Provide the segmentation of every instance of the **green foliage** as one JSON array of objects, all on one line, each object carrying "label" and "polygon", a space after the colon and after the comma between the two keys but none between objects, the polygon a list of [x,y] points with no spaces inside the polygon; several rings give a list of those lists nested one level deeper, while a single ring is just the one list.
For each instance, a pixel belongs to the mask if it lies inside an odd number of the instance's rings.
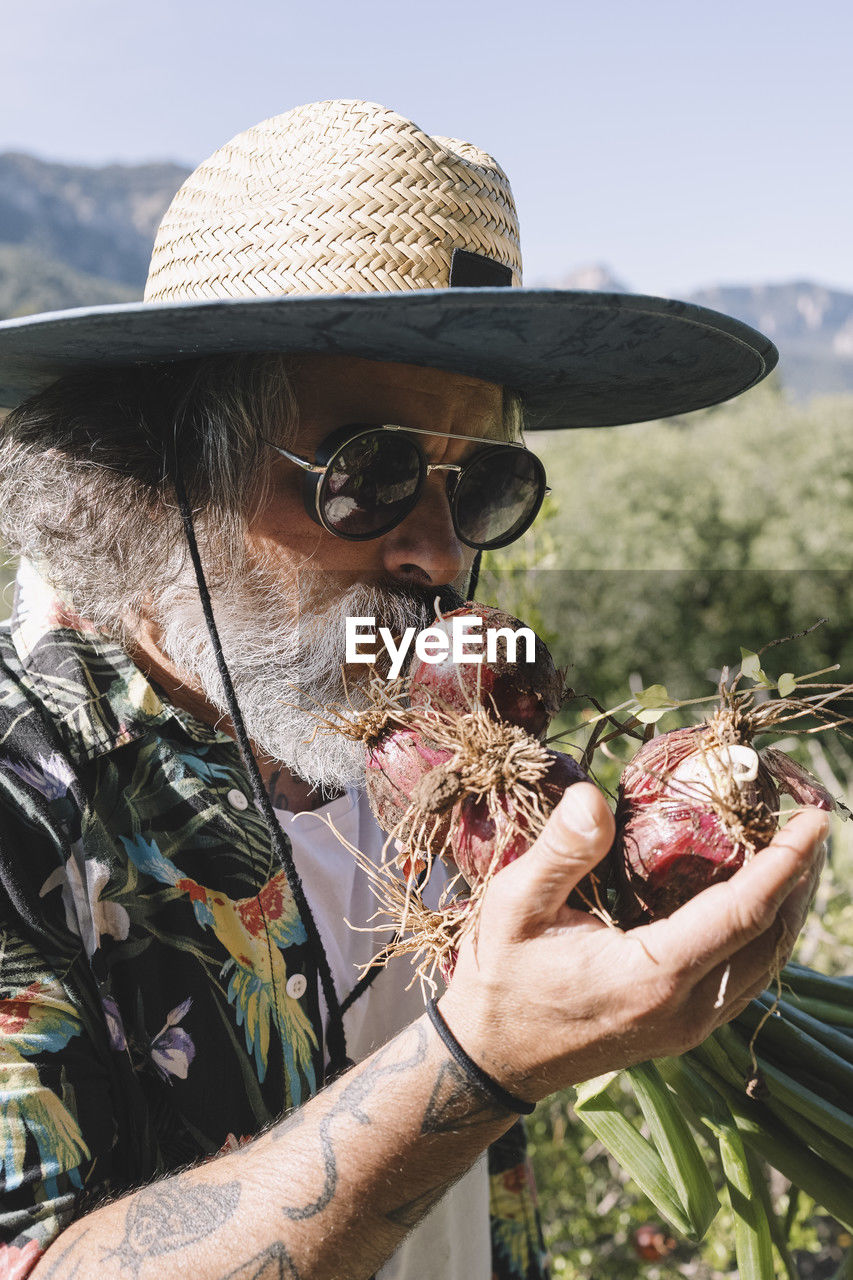
[{"label": "green foliage", "polygon": [[[621,704],[666,728],[694,721],[693,708],[669,711],[670,703],[713,694],[724,666],[790,694],[794,677],[838,662],[838,680],[853,679],[851,547],[853,543],[853,397],[795,408],[767,386],[733,402],[678,421],[532,437],[554,491],[538,522],[520,543],[485,557],[479,597],[499,604],[541,631],[576,691],[595,696],[608,709]],[[632,1240],[636,1228],[660,1216],[573,1112],[568,1093],[543,1102],[529,1124],[547,1242],[553,1251],[555,1275],[577,1280],[691,1277],[708,1280],[734,1275],[734,1222],[724,1207],[700,1246],[680,1239],[671,1254],[657,1262],[640,1261]],[[829,863],[815,908],[798,945],[798,959],[828,973],[853,972],[853,824],[834,823]],[[776,1177],[771,1184],[776,1211],[790,1213],[788,1241],[802,1275],[828,1275],[849,1240],[804,1197],[788,1206],[787,1185]],[[775,744],[794,753],[837,795],[850,792],[853,763],[841,737],[831,733],[821,740],[788,738]],[[800,633],[823,617],[828,620],[810,635],[759,653],[768,642]],[[557,728],[579,723],[583,703],[570,703]],[[620,768],[616,761],[601,770],[600,779],[613,790]],[[634,1101],[625,1093],[626,1116],[641,1121]],[[720,1187],[724,1174],[708,1149],[709,1164]],[[622,742],[615,748],[627,758],[632,748]]]},{"label": "green foliage", "polygon": [[757,653],[768,642],[797,634],[826,618],[815,632],[761,655],[769,681],[839,663],[843,672],[853,670],[851,547],[853,543],[853,398],[817,402],[809,408],[791,406],[774,389],[758,389],[740,400],[675,421],[601,430],[578,430],[531,438],[546,463],[553,492],[539,521],[518,545],[485,556],[479,596],[494,600],[540,629],[576,691],[596,696],[607,708],[625,701],[630,694],[662,684],[677,701],[712,694],[725,664],[736,671],[743,651]]}]

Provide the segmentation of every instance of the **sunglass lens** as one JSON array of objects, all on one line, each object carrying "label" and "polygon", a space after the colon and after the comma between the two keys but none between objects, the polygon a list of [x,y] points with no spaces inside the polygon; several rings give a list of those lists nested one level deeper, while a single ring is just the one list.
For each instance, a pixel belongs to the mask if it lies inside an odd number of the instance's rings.
[{"label": "sunglass lens", "polygon": [[402,520],[417,500],[422,478],[422,464],[419,452],[408,438],[377,431],[365,433],[346,443],[332,458],[323,485],[320,503],[326,526],[344,537],[362,539],[380,536]]},{"label": "sunglass lens", "polygon": [[546,489],[544,468],[537,457],[525,449],[507,447],[492,449],[473,459],[461,475],[453,495],[453,507],[458,535],[469,545],[483,549],[503,546],[517,538],[529,527],[540,508]]}]

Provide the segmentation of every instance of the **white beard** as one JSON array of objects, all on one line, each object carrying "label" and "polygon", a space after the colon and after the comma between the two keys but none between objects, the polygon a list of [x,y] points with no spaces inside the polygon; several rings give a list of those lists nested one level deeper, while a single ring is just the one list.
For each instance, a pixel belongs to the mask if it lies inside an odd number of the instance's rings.
[{"label": "white beard", "polygon": [[[396,635],[413,625],[418,630],[432,623],[435,611],[416,587],[408,591],[355,584],[335,593],[335,575],[312,571],[309,589],[288,587],[256,567],[218,591],[212,605],[225,659],[249,737],[261,751],[322,791],[334,791],[363,783],[366,753],[361,743],[322,728],[323,707],[360,702],[358,679],[344,678],[346,617],[373,616]],[[182,673],[202,689],[207,699],[227,715],[228,709],[192,570],[159,596],[157,614],[163,650]]]}]

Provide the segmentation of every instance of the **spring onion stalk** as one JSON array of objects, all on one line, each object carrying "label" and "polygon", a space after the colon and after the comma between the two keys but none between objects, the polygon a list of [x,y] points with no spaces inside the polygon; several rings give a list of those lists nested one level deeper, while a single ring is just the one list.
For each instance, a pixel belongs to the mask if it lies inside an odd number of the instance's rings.
[{"label": "spring onion stalk", "polygon": [[[738,1274],[746,1280],[773,1278],[771,1240],[793,1280],[784,1224],[775,1218],[761,1160],[790,1180],[792,1201],[801,1190],[846,1228],[853,1230],[853,978],[828,978],[800,965],[788,965],[781,976],[783,999],[766,990],[734,1020],[680,1058],[644,1064],[584,1085],[577,1091],[576,1112],[677,1230],[695,1240],[705,1233],[726,1193],[734,1215]],[[726,1187],[715,1193],[705,1159],[690,1130],[699,1131],[718,1148]],[[631,1085],[650,1133],[647,1141],[622,1114],[620,1080]]]}]

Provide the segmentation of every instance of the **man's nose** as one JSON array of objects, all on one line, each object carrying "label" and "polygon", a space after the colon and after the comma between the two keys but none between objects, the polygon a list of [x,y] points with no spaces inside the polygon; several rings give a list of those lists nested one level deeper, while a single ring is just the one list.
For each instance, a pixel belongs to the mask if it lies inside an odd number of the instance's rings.
[{"label": "man's nose", "polygon": [[454,529],[447,490],[446,472],[435,472],[427,481],[419,502],[403,522],[388,533],[383,540],[383,558],[385,571],[396,580],[426,585],[443,585],[454,581],[469,565],[474,552],[459,541]]}]

